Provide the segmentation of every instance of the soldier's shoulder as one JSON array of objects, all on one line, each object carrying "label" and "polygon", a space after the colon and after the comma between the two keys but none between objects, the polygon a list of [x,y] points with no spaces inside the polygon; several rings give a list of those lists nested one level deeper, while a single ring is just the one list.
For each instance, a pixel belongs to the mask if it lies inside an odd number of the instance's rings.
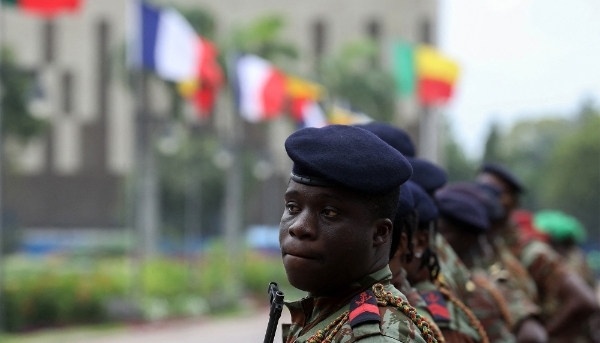
[{"label": "soldier's shoulder", "polygon": [[[384,305],[378,302],[375,294],[372,290],[368,290],[354,297],[350,304],[349,319],[348,326],[351,330],[351,338],[348,342],[360,341],[385,342],[389,341],[398,342],[425,342],[418,328],[408,316],[396,306]],[[377,292],[386,292],[400,301],[407,303],[405,296],[391,285],[381,286],[380,284],[381,289]],[[350,333],[346,330],[346,334]]]}]

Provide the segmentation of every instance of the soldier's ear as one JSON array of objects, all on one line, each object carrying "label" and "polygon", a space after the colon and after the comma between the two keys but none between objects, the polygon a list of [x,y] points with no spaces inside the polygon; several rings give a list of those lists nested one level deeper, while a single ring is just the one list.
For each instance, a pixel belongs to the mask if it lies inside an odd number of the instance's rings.
[{"label": "soldier's ear", "polygon": [[386,218],[382,218],[375,221],[373,235],[373,246],[376,247],[380,246],[386,243],[391,240],[393,225],[390,219]]}]

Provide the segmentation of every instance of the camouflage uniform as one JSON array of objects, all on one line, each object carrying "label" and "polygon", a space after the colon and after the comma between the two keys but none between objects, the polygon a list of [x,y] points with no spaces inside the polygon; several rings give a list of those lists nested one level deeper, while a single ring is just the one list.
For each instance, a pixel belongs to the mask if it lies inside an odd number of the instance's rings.
[{"label": "camouflage uniform", "polygon": [[469,281],[470,273],[468,269],[456,254],[450,245],[441,234],[437,234],[435,239],[436,251],[438,257],[438,261],[440,265],[440,279],[445,284],[464,302],[469,293],[466,287]]},{"label": "camouflage uniform", "polygon": [[[506,343],[515,342],[515,338],[511,331],[512,319],[507,309],[506,302],[499,291],[493,283],[490,276],[483,270],[474,270],[473,275],[460,259],[442,235],[436,235],[436,246],[440,268],[440,281],[449,287],[453,292],[473,313],[485,329],[486,334],[490,342],[501,342]],[[455,329],[465,333],[464,327],[458,327]],[[477,341],[481,341],[481,337],[478,335]]]},{"label": "camouflage uniform", "polygon": [[537,303],[537,290],[534,282],[529,275],[527,271],[513,255],[500,237],[494,241],[494,245],[489,247],[493,253],[489,254],[479,261],[479,266],[487,271],[497,287],[501,292],[508,305],[512,320],[513,328],[519,325],[525,319],[539,315],[541,311]]},{"label": "camouflage uniform", "polygon": [[518,227],[511,225],[502,231],[503,238],[513,253],[527,270],[534,281],[537,287],[539,294],[542,321],[549,320],[558,309],[559,302],[558,295],[560,283],[556,280],[561,280],[565,278],[568,272],[568,268],[563,262],[560,255],[556,252],[547,244],[540,241],[531,239],[527,240],[520,238],[518,232]]},{"label": "camouflage uniform", "polygon": [[404,294],[410,304],[424,317],[428,319],[431,323],[435,323],[434,319],[432,315],[427,306],[427,304],[420,294],[416,289],[412,287],[407,279],[407,274],[405,269],[401,269],[399,274],[392,278],[391,283],[403,294]]},{"label": "camouflage uniform", "polygon": [[460,300],[449,293],[453,292],[449,289],[445,292],[437,285],[429,281],[425,281],[414,285],[419,292],[422,300],[430,313],[432,313],[433,319],[442,332],[447,342],[482,342],[482,338],[478,331],[470,321],[474,320],[478,322],[474,325],[482,325],[476,318],[469,319],[469,315],[464,311],[466,310],[473,314],[470,310],[459,305]]},{"label": "camouflage uniform", "polygon": [[[390,284],[392,274],[388,266],[361,279],[350,286],[347,292],[334,297],[306,297],[298,301],[285,303],[291,314],[291,324],[283,324],[283,342],[290,343],[294,342],[301,343],[305,342],[319,331],[324,329],[351,307],[352,300],[376,283],[382,284],[385,290],[406,301],[405,296]],[[418,327],[402,312],[394,306],[378,306],[380,323],[371,321],[362,323],[356,326],[352,327],[350,322],[345,322],[339,331],[334,336],[332,342],[341,343],[361,341],[365,343],[374,342],[419,342],[424,343],[425,341]]]},{"label": "camouflage uniform", "polygon": [[485,270],[475,268],[472,272],[470,287],[471,292],[467,299],[466,303],[480,321],[485,329],[490,342],[514,343],[516,340],[511,330],[512,324],[512,319],[506,303],[501,293],[496,287]]},{"label": "camouflage uniform", "polygon": [[593,272],[590,267],[586,260],[585,254],[580,247],[575,246],[570,248],[564,257],[564,261],[568,267],[582,278],[592,289],[596,289],[596,283]]}]

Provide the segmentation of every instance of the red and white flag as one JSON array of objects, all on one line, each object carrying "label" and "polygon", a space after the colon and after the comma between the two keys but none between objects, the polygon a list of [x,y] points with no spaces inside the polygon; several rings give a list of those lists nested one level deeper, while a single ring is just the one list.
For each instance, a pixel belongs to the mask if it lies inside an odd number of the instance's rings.
[{"label": "red and white flag", "polygon": [[280,116],[284,109],[286,97],[286,80],[285,75],[266,60],[254,55],[243,55],[237,59],[235,70],[237,93],[237,101],[240,114],[244,119],[250,122],[257,122],[272,119]]}]

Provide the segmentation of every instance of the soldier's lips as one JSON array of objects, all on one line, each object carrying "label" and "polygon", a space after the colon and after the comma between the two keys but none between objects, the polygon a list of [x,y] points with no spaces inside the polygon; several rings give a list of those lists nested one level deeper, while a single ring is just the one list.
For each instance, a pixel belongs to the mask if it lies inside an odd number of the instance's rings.
[{"label": "soldier's lips", "polygon": [[285,258],[287,257],[308,260],[318,260],[318,254],[315,253],[310,251],[299,251],[299,249],[295,249],[286,248],[282,249],[283,255],[282,257]]},{"label": "soldier's lips", "polygon": [[287,252],[283,254],[284,259],[285,258],[287,257],[294,258],[309,260],[318,260],[316,259],[318,258],[299,253],[287,253]]}]

